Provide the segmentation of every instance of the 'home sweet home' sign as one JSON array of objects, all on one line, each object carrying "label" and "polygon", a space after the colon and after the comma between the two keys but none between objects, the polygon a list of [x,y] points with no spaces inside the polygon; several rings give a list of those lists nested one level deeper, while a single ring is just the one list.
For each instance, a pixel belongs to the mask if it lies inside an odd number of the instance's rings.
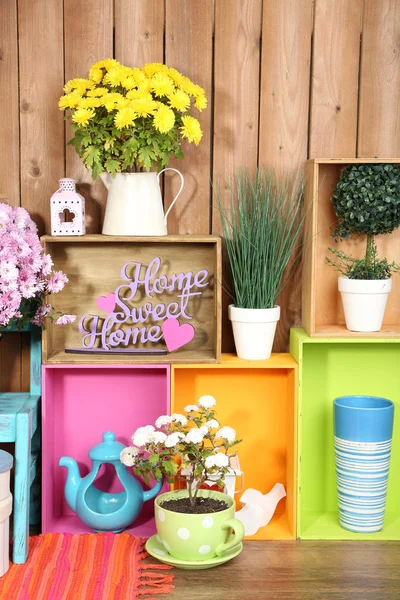
[{"label": "'home sweet home' sign", "polygon": [[52,254],[56,269],[62,269],[68,276],[70,282],[62,293],[52,298],[57,310],[77,315],[76,323],[62,328],[50,324],[44,335],[44,362],[218,362],[220,354],[220,313],[221,279],[220,238],[213,236],[168,236],[160,238],[124,238],[93,235],[79,238],[58,238],[44,236],[46,250]]}]

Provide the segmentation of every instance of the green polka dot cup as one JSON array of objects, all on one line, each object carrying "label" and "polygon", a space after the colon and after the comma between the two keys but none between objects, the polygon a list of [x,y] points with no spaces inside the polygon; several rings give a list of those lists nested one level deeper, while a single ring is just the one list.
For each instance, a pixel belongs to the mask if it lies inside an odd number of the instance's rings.
[{"label": "green polka dot cup", "polygon": [[187,497],[187,490],[181,490],[162,494],[155,499],[155,518],[159,541],[165,547],[165,552],[181,560],[192,561],[207,560],[221,555],[226,551],[236,546],[242,541],[244,534],[244,526],[239,520],[234,518],[235,510],[234,500],[226,494],[210,490],[199,490],[199,496],[210,497],[220,500],[224,500],[228,505],[227,509],[219,512],[203,514],[193,514],[179,513],[164,509],[161,504],[167,500]]}]

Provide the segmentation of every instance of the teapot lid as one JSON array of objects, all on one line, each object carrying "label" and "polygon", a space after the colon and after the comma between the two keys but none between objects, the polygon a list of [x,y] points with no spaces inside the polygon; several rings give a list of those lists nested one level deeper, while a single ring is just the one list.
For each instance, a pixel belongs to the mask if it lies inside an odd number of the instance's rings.
[{"label": "teapot lid", "polygon": [[115,441],[115,435],[112,431],[108,431],[103,434],[103,441],[92,447],[89,452],[89,457],[94,461],[104,462],[108,462],[119,461],[121,452],[126,446],[120,442]]}]

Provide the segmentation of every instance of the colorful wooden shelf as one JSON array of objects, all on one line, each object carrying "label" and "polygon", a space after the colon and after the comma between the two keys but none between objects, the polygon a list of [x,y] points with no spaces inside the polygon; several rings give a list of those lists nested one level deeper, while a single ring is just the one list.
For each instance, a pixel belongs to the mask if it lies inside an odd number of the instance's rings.
[{"label": "colorful wooden shelf", "polygon": [[[360,258],[365,252],[365,236],[355,236],[336,244],[332,237],[332,231],[338,219],[334,212],[331,197],[342,170],[349,164],[372,163],[400,163],[400,158],[386,159],[347,159],[316,159],[307,161],[307,179],[305,203],[307,208],[305,227],[305,240],[303,261],[302,310],[304,330],[312,337],[322,337],[379,338],[400,337],[400,274],[393,274],[393,289],[389,297],[382,330],[374,334],[357,333],[346,330],[341,298],[338,289],[338,272],[326,262],[329,247],[337,247],[347,254]],[[400,228],[389,235],[380,235],[375,238],[378,249],[379,256],[388,258],[389,262],[393,261],[400,262]]]},{"label": "colorful wooden shelf", "polygon": [[[400,540],[400,535],[400,379],[399,375],[400,353],[400,338],[360,338],[310,337],[301,329],[292,329],[291,334],[291,353],[298,363],[299,369],[298,499],[297,524],[298,537],[304,539],[349,539]],[[340,527],[338,519],[333,440],[333,400],[340,395],[380,395],[395,402],[395,417],[385,525],[382,531],[374,534],[352,533]]]},{"label": "colorful wooden shelf", "polygon": [[[201,395],[210,394],[217,399],[217,410],[221,423],[229,425],[236,429],[238,438],[243,440],[238,449],[241,467],[244,473],[245,483],[244,488],[254,488],[266,493],[278,482],[284,483],[288,496],[278,504],[277,510],[271,522],[250,539],[266,540],[281,539],[296,539],[296,497],[297,399],[296,393],[297,383],[297,362],[288,354],[274,354],[268,361],[244,361],[233,355],[223,355],[220,364],[212,365],[197,364],[193,365],[181,364],[171,365],[171,389],[172,411],[181,412],[185,405],[197,400]],[[237,497],[237,509],[241,507],[239,493]]]},{"label": "colorful wooden shelf", "polygon": [[[89,449],[101,441],[102,433],[108,430],[114,431],[120,441],[130,446],[130,437],[137,427],[153,423],[157,417],[170,412],[170,371],[168,365],[47,365],[43,366],[42,422],[42,532],[91,532],[67,506],[64,499],[64,487],[67,470],[57,465],[61,456],[71,456],[77,460],[83,477],[91,468],[91,462],[88,456]],[[146,538],[155,533],[153,501],[145,504],[141,515],[129,532]],[[107,465],[96,482],[99,488],[108,491],[122,491],[111,478],[114,474],[111,465]]]}]

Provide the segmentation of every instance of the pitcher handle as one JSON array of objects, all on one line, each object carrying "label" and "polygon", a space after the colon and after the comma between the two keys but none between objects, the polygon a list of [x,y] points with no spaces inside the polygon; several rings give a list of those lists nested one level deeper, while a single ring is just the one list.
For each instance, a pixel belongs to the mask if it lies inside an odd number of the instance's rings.
[{"label": "pitcher handle", "polygon": [[173,206],[180,195],[182,191],[184,184],[184,178],[180,171],[174,168],[169,167],[162,169],[157,175],[158,181],[161,174],[166,171],[170,170],[174,171],[179,174],[179,175],[181,179],[181,185],[179,190],[171,204],[169,208],[165,214],[164,220],[164,224],[166,227],[167,223],[167,219],[170,212]]}]

